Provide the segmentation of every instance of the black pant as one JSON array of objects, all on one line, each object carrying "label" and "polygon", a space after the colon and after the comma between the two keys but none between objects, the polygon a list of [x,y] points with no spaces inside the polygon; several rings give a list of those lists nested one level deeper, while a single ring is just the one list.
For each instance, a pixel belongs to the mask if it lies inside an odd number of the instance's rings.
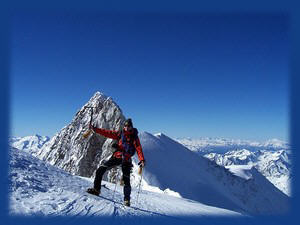
[{"label": "black pant", "polygon": [[130,174],[132,166],[132,163],[130,162],[122,162],[124,161],[120,158],[111,157],[110,159],[98,168],[96,172],[96,176],[94,182],[94,188],[99,191],[100,191],[102,178],[105,172],[110,169],[116,166],[121,165],[122,165],[122,169],[124,185],[124,200],[130,200],[131,189],[130,180]]}]

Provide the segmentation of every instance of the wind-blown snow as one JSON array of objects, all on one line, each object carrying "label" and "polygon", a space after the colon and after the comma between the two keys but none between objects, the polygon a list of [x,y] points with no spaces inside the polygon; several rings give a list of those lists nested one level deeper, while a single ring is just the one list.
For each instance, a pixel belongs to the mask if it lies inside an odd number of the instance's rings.
[{"label": "wind-blown snow", "polygon": [[218,215],[227,216],[237,216],[241,214],[228,210],[209,206],[187,199],[175,197],[162,193],[158,193],[142,190],[139,197],[139,201],[137,203],[137,189],[132,189],[132,207],[124,207],[122,204],[123,194],[122,187],[117,185],[115,196],[113,192],[115,184],[104,182],[105,187],[102,187],[101,197],[90,195],[85,192],[87,188],[92,186],[92,180],[90,179],[72,175],[58,168],[48,164],[38,159],[23,151],[11,147],[10,156],[10,172],[9,174],[11,182],[10,191],[10,215],[47,215],[56,216],[60,215],[81,216],[105,216],[113,218],[125,217],[128,218],[136,218],[137,216],[158,217],[166,218],[170,221],[175,220],[183,215],[204,216],[214,216]]}]

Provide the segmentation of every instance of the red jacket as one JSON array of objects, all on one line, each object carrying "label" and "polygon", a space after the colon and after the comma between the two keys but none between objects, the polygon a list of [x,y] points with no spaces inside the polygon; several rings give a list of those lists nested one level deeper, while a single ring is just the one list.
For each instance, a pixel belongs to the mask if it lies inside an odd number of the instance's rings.
[{"label": "red jacket", "polygon": [[[104,129],[94,127],[93,130],[97,133],[108,138],[115,139],[113,140],[118,140],[119,151],[115,151],[114,156],[117,158],[122,158],[124,155],[125,159],[125,160],[129,160],[131,157],[132,156],[128,153],[126,153],[124,147],[122,143],[121,132],[117,131],[106,130]],[[127,139],[132,138],[134,138],[132,142],[135,149],[138,155],[139,160],[141,161],[145,161],[143,153],[141,143],[140,145],[140,141],[137,135],[135,136],[137,137],[132,137],[126,136]]]}]

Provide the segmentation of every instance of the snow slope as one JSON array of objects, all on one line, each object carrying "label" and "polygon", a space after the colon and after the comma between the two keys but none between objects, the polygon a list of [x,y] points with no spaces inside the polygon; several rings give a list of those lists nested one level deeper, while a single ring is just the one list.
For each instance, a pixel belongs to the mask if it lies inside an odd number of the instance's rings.
[{"label": "snow slope", "polygon": [[225,208],[230,210],[252,214],[276,214],[287,213],[289,206],[289,198],[279,190],[264,177],[253,167],[249,169],[248,173],[251,173],[251,179],[238,176],[231,171],[191,151],[172,139],[162,134],[152,135],[145,132],[140,134],[140,138],[147,163],[145,171],[145,181],[149,184],[163,190],[168,188],[179,193],[182,197],[194,200],[209,205],[220,208]]},{"label": "snow slope", "polygon": [[226,167],[232,165],[251,165],[253,166],[272,183],[279,189],[291,197],[291,183],[292,175],[291,154],[288,150],[266,151],[260,151],[252,152],[246,149],[241,150],[230,151],[223,154],[213,153],[205,154],[204,156],[215,162],[219,165]]},{"label": "snow slope", "polygon": [[237,140],[222,138],[202,138],[196,139],[186,138],[176,139],[176,140],[194,152],[211,160],[224,167],[231,165],[252,165],[263,175],[281,191],[290,196],[292,195],[291,187],[292,173],[292,157],[291,148],[289,144],[283,141],[277,139],[273,139],[262,142],[242,140]]},{"label": "snow slope", "polygon": [[33,154],[39,151],[43,146],[45,144],[50,140],[50,138],[46,136],[41,136],[36,134],[36,135],[31,136],[19,137],[14,137],[10,138],[10,145],[13,147],[18,149],[27,151]]},{"label": "snow slope", "polygon": [[[133,188],[132,193],[132,207],[129,208],[122,205],[123,193],[122,188],[118,185],[114,196],[113,192],[115,185],[107,182],[103,182],[106,187],[102,187],[101,197],[94,196],[90,195],[85,192],[87,188],[92,186],[92,180],[90,179],[72,175],[62,170],[36,158],[26,152],[11,147],[10,156],[10,171],[9,175],[11,183],[10,188],[10,215],[17,215],[62,216],[104,216],[112,219],[121,218],[137,218],[140,216],[163,218],[170,222],[178,222],[182,215],[195,216],[199,217],[204,216],[237,216],[241,214],[225,209],[210,206],[186,199],[176,197],[163,193],[159,193],[142,190],[139,197],[139,201],[137,203],[137,189]],[[187,221],[181,219],[180,222],[184,225]]]},{"label": "snow slope", "polygon": [[[147,163],[142,184],[144,190],[152,192],[191,199],[214,207],[227,209],[239,212],[245,212],[253,214],[274,214],[286,212],[288,207],[288,203],[287,197],[278,193],[276,188],[272,185],[258,173],[256,169],[251,166],[246,168],[242,167],[233,169],[228,167],[226,169],[211,162],[207,159],[200,157],[175,141],[162,134],[152,135],[143,131],[139,136],[143,147]],[[133,188],[137,189],[140,178],[137,174],[138,167],[137,165],[138,161],[137,156],[133,156],[133,161],[134,167],[131,176],[131,183]],[[265,202],[261,200],[265,198]]]},{"label": "snow slope", "polygon": [[[211,146],[211,153],[199,154],[214,161],[219,165],[226,167],[230,165],[252,165],[280,190],[291,197],[291,183],[292,177],[291,152],[285,149],[273,151],[269,150],[252,151],[245,149],[227,151],[225,154],[217,153],[219,149],[213,148],[218,144],[220,146],[227,146],[228,150],[239,143],[246,143],[246,141],[241,141],[235,140],[228,141],[228,139],[210,139],[212,138],[192,139],[186,138],[179,140],[183,140],[183,144],[191,150],[197,152],[198,146]],[[27,151],[34,155],[40,152],[41,148],[50,141],[49,137],[37,135],[31,136],[10,138],[10,145],[18,149]],[[287,146],[281,141],[274,142],[274,140],[259,145],[262,146],[271,146],[270,143],[276,147],[284,148]],[[258,142],[248,142],[248,149],[252,146],[258,146]],[[174,195],[179,196],[181,195],[175,191]],[[143,185],[148,185],[145,181]],[[133,175],[132,179],[136,180]],[[164,192],[168,192],[167,188]],[[170,189],[169,193],[173,192]],[[236,143],[234,145],[229,143]],[[137,170],[136,165],[135,168]]]}]

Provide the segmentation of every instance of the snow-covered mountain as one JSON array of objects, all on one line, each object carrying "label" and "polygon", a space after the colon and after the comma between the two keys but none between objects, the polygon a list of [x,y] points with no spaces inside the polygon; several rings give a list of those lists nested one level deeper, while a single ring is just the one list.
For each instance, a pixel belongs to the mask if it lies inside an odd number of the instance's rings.
[{"label": "snow-covered mountain", "polygon": [[204,156],[214,161],[219,165],[226,167],[229,167],[233,165],[252,165],[279,189],[285,193],[290,196],[291,194],[291,184],[292,174],[291,155],[290,151],[286,150],[270,151],[261,151],[251,152],[245,149],[241,149],[243,150],[230,151],[223,154],[213,153],[205,154]]},{"label": "snow-covered mountain", "polygon": [[195,139],[191,138],[176,138],[175,140],[182,144],[191,150],[203,155],[211,152],[216,153],[223,154],[229,151],[244,149],[246,149],[253,152],[261,150],[267,150],[271,151],[284,150],[290,149],[289,144],[283,141],[277,139],[273,139],[262,142],[245,140],[234,139],[222,138],[199,138]]},{"label": "snow-covered mountain", "polygon": [[[252,214],[273,214],[286,212],[288,209],[289,201],[287,196],[280,191],[263,176],[253,167],[239,168],[245,172],[237,173],[218,165],[206,158],[198,155],[172,139],[162,134],[152,135],[145,132],[140,134],[140,139],[143,146],[144,152],[147,162],[147,166],[144,176],[147,183],[158,188],[163,190],[168,188],[179,193],[182,197],[198,201],[205,204],[240,212],[246,212]],[[236,175],[245,173],[250,174],[248,177]]]},{"label": "snow-covered mountain", "polygon": [[111,154],[112,148],[111,149],[112,140],[93,133],[85,139],[83,135],[88,129],[91,116],[91,109],[85,107],[94,107],[93,112],[93,125],[107,129],[119,130],[125,119],[119,106],[110,98],[99,92],[96,92],[92,98],[78,111],[71,122],[63,128],[49,141],[38,151],[33,154],[39,158],[67,171],[75,175],[90,177],[98,167],[101,161]]},{"label": "snow-covered mountain", "polygon": [[[216,162],[217,164],[225,167],[229,169],[231,166],[238,165],[250,165],[255,166],[257,170],[279,189],[291,197],[291,182],[292,176],[291,153],[289,150],[285,150],[269,151],[265,150],[255,151],[250,151],[246,149],[237,150],[229,151],[223,154],[215,153],[219,151],[212,148],[210,149],[212,152],[202,155],[205,157]],[[24,150],[29,152],[34,155],[41,150],[44,144],[46,144],[50,139],[49,137],[37,135],[21,137],[14,137],[10,139],[10,145],[20,150]],[[198,146],[193,146],[192,143],[197,143],[197,140],[192,141],[192,139],[183,139],[186,140],[191,140],[190,144],[185,146],[195,150]],[[279,142],[281,147],[287,147],[287,144],[281,144],[284,142]],[[208,138],[202,139],[207,141],[210,139]],[[239,141],[231,141],[236,143]]]},{"label": "snow-covered mountain", "polygon": [[[119,184],[114,198],[114,184],[103,182],[107,186],[102,188],[102,198],[98,198],[85,193],[86,188],[91,187],[94,180],[75,176],[36,158],[26,152],[11,148],[10,173],[11,186],[10,203],[10,214],[45,215],[97,215],[114,217],[127,217],[144,216],[167,217],[171,220],[181,215],[211,216],[222,215],[233,216],[241,213],[245,215],[250,214],[279,214],[286,213],[288,209],[288,197],[278,190],[252,167],[227,170],[205,158],[200,159],[192,152],[163,134],[153,135],[146,133],[141,133],[140,138],[144,148],[144,152],[147,159],[147,166],[144,172],[144,179],[142,183],[142,192],[137,203],[137,183],[133,182],[132,200],[133,207],[125,210],[122,206],[123,192]],[[134,181],[140,178],[134,169],[132,176]]]},{"label": "snow-covered mountain", "polygon": [[18,149],[27,151],[31,153],[35,153],[39,151],[45,143],[47,143],[50,139],[49,137],[45,136],[41,136],[36,134],[36,135],[31,136],[19,137],[14,137],[10,138],[10,146],[11,146]]},{"label": "snow-covered mountain", "polygon": [[[289,206],[289,197],[280,191],[263,176],[252,166],[227,169],[204,157],[192,151],[163,134],[153,135],[142,131],[139,135],[146,160],[146,166],[143,177],[142,184],[144,190],[155,190],[161,193],[167,193],[195,201],[217,208],[221,208],[240,213],[253,214],[278,214],[287,213]],[[112,141],[97,134],[93,134],[86,139],[83,139],[83,134],[87,129],[90,118],[89,112],[84,106],[91,106],[95,107],[93,122],[95,126],[113,130],[119,130],[122,124],[125,119],[121,110],[111,98],[97,92],[76,114],[72,121],[45,144],[37,151],[33,151],[32,155],[68,172],[71,175],[78,175],[88,177],[92,177],[95,171],[104,159],[110,156],[112,151],[111,145]],[[138,161],[136,154],[133,158],[134,167],[131,179],[133,188],[137,187],[140,177],[137,175]],[[119,172],[116,170],[111,172],[107,177],[103,178],[107,181],[111,181],[114,174]],[[41,185],[40,181],[37,181],[37,188]],[[13,174],[19,179],[18,173]]]},{"label": "snow-covered mountain", "polygon": [[291,153],[290,147],[288,143],[275,139],[270,140],[263,142],[259,142],[236,140],[221,138],[213,139],[215,138],[206,138],[194,139],[186,138],[184,139],[175,139],[180,143],[181,143],[193,151],[214,161],[219,165],[226,167],[233,165],[252,165],[263,175],[279,189],[289,196],[291,195],[291,182],[292,176]]},{"label": "snow-covered mountain", "polygon": [[[201,181],[201,176],[189,172],[196,170],[187,162],[181,166],[177,163],[184,159],[194,161],[194,157],[199,158],[194,154],[185,156],[175,152],[180,151],[186,152],[187,150],[181,145],[166,136],[162,134],[152,135],[143,131],[139,136],[143,147],[145,156],[147,159],[147,166],[142,183],[145,190],[154,191],[161,193],[168,193],[177,197],[181,196],[199,201],[203,201],[199,197],[197,192],[193,192],[197,187],[182,189],[178,188],[178,178],[176,175],[173,179],[173,174],[182,174],[182,178],[187,176],[183,173],[191,174],[184,183],[189,183],[189,187],[194,185],[198,182],[207,182],[205,181]],[[257,173],[253,167],[254,166],[258,170],[260,170],[255,162],[258,152],[255,153],[246,150],[227,152],[224,157],[222,154],[210,153],[204,156],[227,168],[224,173],[221,168],[211,163],[211,166],[216,170],[212,173],[221,174],[222,180],[229,178],[222,185],[233,179],[226,171],[247,181],[249,178],[253,178],[252,173]],[[266,151],[265,154],[269,154],[269,158],[264,160],[265,164],[261,163],[260,167],[266,166],[270,172],[263,175],[276,186],[282,184],[282,189],[286,194],[290,193],[285,188],[289,187],[283,180],[280,171],[277,170],[278,178],[272,176],[274,174],[274,168],[279,168],[276,166],[271,166],[271,158],[275,161],[276,157],[271,157],[274,153]],[[138,185],[140,177],[137,175],[138,165],[137,167],[138,160],[136,156],[132,159],[134,164],[133,172],[131,176],[132,186],[136,188]],[[176,159],[170,160],[175,153],[178,154]],[[159,152],[165,152],[165,154],[171,156],[161,156]],[[278,159],[288,157],[283,155],[278,155]],[[210,167],[205,169],[201,168],[200,171],[213,169]],[[260,156],[261,162],[266,157],[262,155]],[[165,157],[167,161],[165,166],[163,161]],[[208,201],[207,204],[213,204]],[[31,152],[30,150],[26,149],[26,151]],[[213,184],[218,186],[221,184]],[[276,185],[276,180],[279,184]],[[169,170],[165,169],[163,168],[169,168]]]},{"label": "snow-covered mountain", "polygon": [[102,216],[101,224],[112,224],[117,223],[118,219],[124,224],[134,224],[132,223],[141,224],[142,220],[149,219],[163,219],[163,221],[170,223],[179,221],[182,224],[193,224],[193,221],[189,221],[182,218],[183,215],[191,215],[199,217],[206,216],[238,216],[242,214],[227,210],[206,205],[187,199],[175,197],[167,194],[154,188],[150,191],[144,190],[141,191],[137,203],[137,189],[133,187],[132,194],[132,207],[126,208],[122,205],[123,201],[123,191],[121,186],[117,184],[116,193],[114,194],[115,185],[108,182],[102,182],[106,186],[102,188],[101,197],[91,196],[84,191],[88,188],[92,186],[92,179],[75,176],[36,158],[24,151],[13,148],[10,149],[10,164],[9,179],[10,177],[9,211],[11,215],[60,216],[70,216],[65,218],[67,223],[69,219],[71,223],[78,216]]}]

